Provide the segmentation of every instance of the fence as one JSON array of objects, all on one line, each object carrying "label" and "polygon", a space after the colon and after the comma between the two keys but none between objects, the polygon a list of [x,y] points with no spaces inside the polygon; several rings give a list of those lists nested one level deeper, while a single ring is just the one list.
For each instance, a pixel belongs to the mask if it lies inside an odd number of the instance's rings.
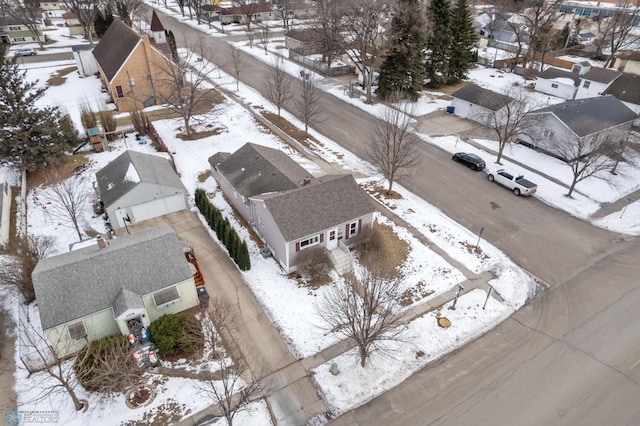
[{"label": "fence", "polygon": [[327,65],[305,56],[295,51],[295,49],[289,49],[289,59],[290,59],[325,75],[332,77],[344,75],[351,74],[355,73],[355,66],[346,66],[348,65],[331,67]]},{"label": "fence", "polygon": [[148,121],[147,126],[149,130],[149,135],[155,144],[157,144],[161,152],[164,152],[168,154],[170,158],[170,161],[174,170],[177,174],[177,171],[174,160],[173,154],[168,148],[158,133],[155,127],[151,121]]}]

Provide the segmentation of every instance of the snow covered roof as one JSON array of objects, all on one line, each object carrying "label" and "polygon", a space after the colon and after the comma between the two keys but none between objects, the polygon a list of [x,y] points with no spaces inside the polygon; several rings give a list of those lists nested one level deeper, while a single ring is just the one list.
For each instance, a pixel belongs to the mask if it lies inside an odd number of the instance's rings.
[{"label": "snow covered roof", "polygon": [[568,84],[572,85],[576,87],[580,84],[580,76],[576,73],[561,69],[553,67],[549,67],[541,73],[540,72],[539,78],[556,81],[560,82],[564,84]]},{"label": "snow covered roof", "polygon": [[452,97],[464,100],[483,107],[493,111],[497,111],[509,103],[511,99],[510,97],[503,94],[497,93],[473,84],[468,84],[451,94]]}]

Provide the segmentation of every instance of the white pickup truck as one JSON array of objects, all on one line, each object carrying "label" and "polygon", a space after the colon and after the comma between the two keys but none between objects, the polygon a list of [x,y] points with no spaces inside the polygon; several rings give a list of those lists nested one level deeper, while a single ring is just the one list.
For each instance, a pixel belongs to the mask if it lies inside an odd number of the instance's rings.
[{"label": "white pickup truck", "polygon": [[498,183],[510,189],[517,196],[523,195],[524,196],[528,196],[534,194],[537,189],[537,185],[523,178],[523,176],[513,171],[505,169],[495,169],[493,170],[487,170],[487,176],[489,181]]}]

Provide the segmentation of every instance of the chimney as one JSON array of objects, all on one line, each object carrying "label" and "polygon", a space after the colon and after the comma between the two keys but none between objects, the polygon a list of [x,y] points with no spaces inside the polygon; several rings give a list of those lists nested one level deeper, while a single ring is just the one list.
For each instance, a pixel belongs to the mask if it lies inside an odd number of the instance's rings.
[{"label": "chimney", "polygon": [[99,234],[96,238],[97,244],[100,250],[106,248],[106,243],[103,238],[101,234]]},{"label": "chimney", "polygon": [[311,182],[311,178],[309,177],[305,177],[303,181],[304,186],[305,185],[309,185]]}]

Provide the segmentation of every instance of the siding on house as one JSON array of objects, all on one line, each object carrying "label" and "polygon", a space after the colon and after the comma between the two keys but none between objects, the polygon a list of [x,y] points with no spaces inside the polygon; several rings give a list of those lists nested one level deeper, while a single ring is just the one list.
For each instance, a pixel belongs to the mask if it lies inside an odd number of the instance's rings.
[{"label": "siding on house", "polygon": [[[74,353],[85,347],[88,343],[108,336],[120,334],[120,330],[113,314],[113,309],[110,307],[88,315],[73,320],[56,327],[50,328],[44,331],[46,338],[52,345],[58,356],[63,357]],[[87,334],[87,338],[73,339],[69,336],[68,326],[76,323],[80,321],[83,321]]]},{"label": "siding on house", "polygon": [[148,319],[150,323],[156,321],[161,316],[167,314],[173,314],[178,313],[197,305],[199,303],[194,279],[190,278],[177,284],[176,285],[180,299],[180,300],[157,309],[151,293],[142,296],[143,301],[145,306]]}]

